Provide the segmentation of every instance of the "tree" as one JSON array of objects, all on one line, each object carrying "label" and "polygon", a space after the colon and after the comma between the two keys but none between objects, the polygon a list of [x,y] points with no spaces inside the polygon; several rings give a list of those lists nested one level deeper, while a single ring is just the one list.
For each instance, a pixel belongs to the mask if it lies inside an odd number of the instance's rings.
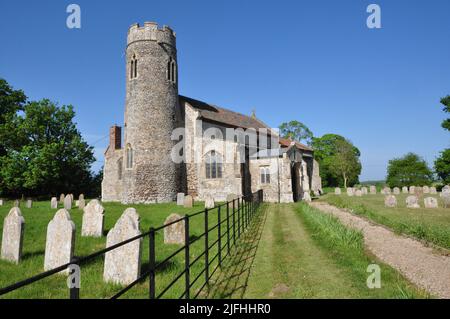
[{"label": "tree", "polygon": [[301,142],[303,142],[310,146],[313,136],[313,134],[309,128],[304,124],[296,120],[288,122],[282,123],[279,128],[280,130],[280,136]]},{"label": "tree", "polygon": [[336,140],[335,147],[336,151],[329,159],[329,167],[332,172],[337,176],[342,177],[344,188],[347,188],[348,182],[350,180],[357,180],[359,175],[361,171],[361,165],[357,156],[355,156],[355,149],[353,145],[348,141],[338,139],[340,140]]},{"label": "tree", "polygon": [[[7,116],[10,121],[3,125],[9,128],[20,142],[9,141],[12,137],[7,134],[3,134],[3,139],[7,142],[4,153],[0,155],[0,193],[12,196],[17,196],[21,195],[34,196],[64,193],[79,193],[88,191],[93,178],[90,168],[94,161],[93,150],[83,139],[73,120],[75,115],[72,105],[59,107],[54,103],[46,99],[40,101],[23,104],[20,94],[18,94],[17,107],[9,107],[11,115]],[[11,93],[7,98],[0,100],[2,110],[8,108],[8,101],[14,100]]]},{"label": "tree", "polygon": [[[359,161],[360,153],[359,149],[353,145],[350,141],[339,135],[333,134],[326,134],[319,138],[313,138],[312,144],[315,159],[320,163],[320,173],[322,180],[323,186],[333,187],[350,184],[355,184],[359,182],[358,178],[361,172],[361,165]],[[347,144],[351,152],[350,152],[344,156],[352,157],[348,163],[351,164],[350,173],[346,173],[346,182],[344,178],[344,175],[337,171],[337,168],[334,162],[338,153],[343,146],[340,144]]]},{"label": "tree", "polygon": [[[447,113],[450,113],[450,95],[447,96],[441,99],[440,103],[443,105],[444,105],[443,111]],[[444,120],[442,124],[442,127],[447,130],[450,131],[450,118],[448,118]]]},{"label": "tree", "polygon": [[399,187],[417,185],[431,185],[433,175],[432,172],[425,161],[416,154],[412,153],[409,153],[400,158],[395,158],[389,161],[388,168],[388,175],[386,179],[386,183],[391,187]]},{"label": "tree", "polygon": [[434,165],[435,171],[438,177],[442,180],[444,184],[450,184],[450,149],[447,149],[440,153],[440,157],[438,157],[435,161]]}]

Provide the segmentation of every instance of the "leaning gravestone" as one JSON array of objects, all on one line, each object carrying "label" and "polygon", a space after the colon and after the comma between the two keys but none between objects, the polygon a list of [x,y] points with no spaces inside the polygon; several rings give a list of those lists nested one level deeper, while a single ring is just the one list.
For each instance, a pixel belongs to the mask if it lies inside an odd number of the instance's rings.
[{"label": "leaning gravestone", "polygon": [[[164,228],[164,244],[185,244],[185,222],[180,215],[176,214],[172,214],[165,219],[164,225],[167,225],[171,223],[175,222],[175,223],[168,226]],[[174,221],[180,220],[177,222]]]},{"label": "leaning gravestone", "polygon": [[184,200],[185,194],[183,193],[177,193],[177,205],[180,206],[184,206]]},{"label": "leaning gravestone", "polygon": [[354,192],[353,188],[347,188],[347,195],[351,197],[352,196],[354,196]]},{"label": "leaning gravestone", "polygon": [[192,208],[194,203],[193,198],[191,195],[187,195],[186,197],[185,195],[184,202],[184,207],[187,208]]},{"label": "leaning gravestone", "polygon": [[370,186],[369,190],[371,195],[375,195],[377,193],[376,186],[372,186],[374,185]]},{"label": "leaning gravestone", "polygon": [[210,195],[208,195],[207,197],[206,195],[205,204],[205,208],[210,209],[214,208],[215,206],[214,198]]},{"label": "leaning gravestone", "polygon": [[418,197],[414,195],[413,195],[406,197],[406,202],[407,208],[420,208],[419,201]]},{"label": "leaning gravestone", "polygon": [[69,210],[71,210],[72,206],[72,198],[69,193],[69,195],[66,195],[66,196],[64,200],[64,209]]},{"label": "leaning gravestone", "polygon": [[395,196],[393,195],[387,195],[385,198],[385,206],[391,208],[393,208],[397,206],[397,200]]},{"label": "leaning gravestone", "polygon": [[409,189],[409,194],[414,195],[415,193],[415,188],[417,187],[413,186],[410,186]]},{"label": "leaning gravestone", "polygon": [[341,195],[341,189],[339,188],[335,188],[335,195]]},{"label": "leaning gravestone", "polygon": [[368,193],[368,188],[366,187],[362,187],[361,190],[363,195],[367,195]]},{"label": "leaning gravestone", "polygon": [[360,197],[362,197],[363,194],[361,190],[356,190],[355,192],[355,196]]},{"label": "leaning gravestone", "polygon": [[[105,254],[104,270],[103,277],[105,281],[123,285],[127,285],[138,279],[140,275],[142,239],[137,239],[131,242],[110,251]],[[107,248],[129,239],[140,235],[141,233],[139,229],[139,216],[134,208],[128,208],[125,211],[116,223],[114,227],[108,232],[106,246]]]},{"label": "leaning gravestone", "polygon": [[429,186],[423,186],[423,193],[425,194],[429,194],[430,193],[430,189]]},{"label": "leaning gravestone", "polygon": [[425,208],[438,208],[438,202],[436,198],[432,197],[426,197],[424,200],[424,204]]},{"label": "leaning gravestone", "polygon": [[82,236],[87,237],[100,237],[103,235],[104,215],[104,208],[98,200],[93,200],[88,203],[84,210],[82,221]]},{"label": "leaning gravestone", "polygon": [[408,187],[407,186],[403,186],[402,188],[402,192],[403,194],[407,194],[409,191],[408,192]]},{"label": "leaning gravestone", "polygon": [[65,196],[63,192],[60,196],[59,202],[62,204],[64,203]]},{"label": "leaning gravestone", "polygon": [[430,194],[434,194],[433,195],[437,194],[437,192],[436,187],[430,187]]},{"label": "leaning gravestone", "polygon": [[23,244],[23,237],[24,231],[25,221],[23,217],[19,208],[13,207],[8,214],[4,220],[3,229],[1,252],[1,259],[7,260],[16,263],[20,262]]},{"label": "leaning gravestone", "polygon": [[52,197],[51,202],[51,209],[57,209],[58,207],[58,202],[56,197]]},{"label": "leaning gravestone", "polygon": [[75,241],[75,225],[70,216],[69,212],[65,209],[60,209],[55,215],[48,225],[45,252],[44,268],[46,271],[53,269],[70,262],[73,256]]},{"label": "leaning gravestone", "polygon": [[302,200],[306,202],[310,202],[312,201],[311,196],[309,191],[305,191],[303,194],[303,196]]},{"label": "leaning gravestone", "polygon": [[398,187],[394,187],[393,192],[394,195],[399,195],[400,193],[400,189]]}]

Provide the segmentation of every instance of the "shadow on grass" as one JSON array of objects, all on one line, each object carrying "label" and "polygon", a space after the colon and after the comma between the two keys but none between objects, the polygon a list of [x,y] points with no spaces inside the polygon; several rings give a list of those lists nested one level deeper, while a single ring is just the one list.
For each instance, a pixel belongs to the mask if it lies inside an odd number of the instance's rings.
[{"label": "shadow on grass", "polygon": [[230,253],[224,260],[220,272],[210,280],[209,290],[200,295],[206,298],[233,298],[242,299],[246,290],[250,273],[257,251],[266,219],[266,210],[263,206],[259,213],[255,218],[254,222],[246,232],[242,234],[236,246],[231,248]]},{"label": "shadow on grass", "polygon": [[39,251],[24,253],[22,256],[22,261],[44,255],[45,253],[45,251],[43,250],[39,250]]}]

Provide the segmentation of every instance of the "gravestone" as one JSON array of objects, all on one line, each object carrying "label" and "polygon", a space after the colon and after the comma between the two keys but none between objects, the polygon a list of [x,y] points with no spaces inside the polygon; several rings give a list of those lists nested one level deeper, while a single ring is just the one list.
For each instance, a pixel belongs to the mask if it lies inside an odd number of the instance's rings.
[{"label": "gravestone", "polygon": [[383,194],[385,195],[389,195],[391,194],[391,190],[390,187],[384,187],[383,190]]},{"label": "gravestone", "polygon": [[31,199],[27,199],[26,204],[26,208],[32,208],[32,200]]},{"label": "gravestone", "polygon": [[75,207],[79,207],[79,200],[76,200],[75,203]]},{"label": "gravestone", "polygon": [[355,196],[360,197],[362,197],[363,194],[361,190],[356,190],[355,192]]},{"label": "gravestone", "polygon": [[354,193],[353,188],[347,188],[347,196],[354,196]]},{"label": "gravestone", "polygon": [[368,193],[368,188],[366,187],[362,187],[361,190],[363,195],[367,195]]},{"label": "gravestone", "polygon": [[437,194],[437,192],[436,187],[430,187],[430,194],[434,194],[433,195]]},{"label": "gravestone", "polygon": [[177,196],[177,205],[180,206],[184,206],[184,200],[185,194],[183,193],[178,193]]},{"label": "gravestone", "polygon": [[[104,271],[103,275],[104,281],[123,285],[127,285],[138,279],[140,275],[141,259],[142,239],[138,239],[110,251],[105,254]],[[116,223],[114,227],[108,232],[106,247],[109,247],[129,239],[140,235],[141,233],[139,229],[139,216],[134,208],[128,208],[122,215]]]},{"label": "gravestone", "polygon": [[335,195],[341,195],[341,189],[339,188],[335,188]]},{"label": "gravestone", "polygon": [[215,206],[214,198],[210,195],[207,195],[205,201],[205,208],[210,209],[214,208]]},{"label": "gravestone", "polygon": [[393,208],[397,206],[397,200],[395,196],[393,195],[388,195],[386,196],[385,197],[385,206],[391,208]]},{"label": "gravestone", "polygon": [[228,202],[230,202],[238,198],[239,197],[235,194],[231,194],[233,193],[227,195],[226,200]]},{"label": "gravestone", "polygon": [[173,224],[164,228],[164,243],[167,244],[184,244],[185,242],[185,221],[179,219],[183,219],[180,215],[176,214],[171,214],[171,215],[167,217],[163,225],[167,225],[178,220],[181,220],[180,221]]},{"label": "gravestone", "polygon": [[309,191],[305,191],[303,194],[303,196],[302,200],[306,202],[310,202],[312,201],[311,196]]},{"label": "gravestone", "polygon": [[53,269],[70,262],[73,255],[75,242],[75,225],[69,213],[66,209],[60,209],[49,223],[47,229],[46,245],[45,250],[44,268],[46,271]]},{"label": "gravestone", "polygon": [[14,203],[14,205],[12,206],[16,207],[20,207],[20,201],[19,200],[15,200]]},{"label": "gravestone", "polygon": [[406,198],[406,202],[407,208],[420,208],[419,201],[418,197],[414,195],[411,195]]},{"label": "gravestone", "polygon": [[65,195],[62,193],[60,196],[59,202],[62,204],[64,203]]},{"label": "gravestone", "polygon": [[394,187],[393,192],[394,195],[399,195],[400,193],[400,189],[398,187]]},{"label": "gravestone", "polygon": [[450,192],[445,192],[441,193],[441,198],[443,202],[443,207],[446,208],[450,208]]},{"label": "gravestone", "polygon": [[0,206],[3,206],[4,204],[4,203],[3,199],[0,199]]},{"label": "gravestone", "polygon": [[84,209],[86,205],[85,203],[85,199],[83,194],[80,194],[79,196],[78,203],[79,201],[78,206],[78,208],[83,210]]},{"label": "gravestone", "polygon": [[1,251],[1,259],[9,261],[18,264],[20,261],[22,252],[25,221],[23,217],[19,208],[13,207],[5,218],[3,226],[2,242]]},{"label": "gravestone", "polygon": [[72,206],[72,198],[69,193],[69,195],[66,195],[66,196],[64,200],[64,209],[69,210],[71,210]]},{"label": "gravestone", "polygon": [[425,208],[438,208],[438,202],[436,198],[432,197],[426,197],[424,200],[424,204]]},{"label": "gravestone", "polygon": [[408,194],[409,190],[408,192],[408,187],[407,186],[403,186],[402,189],[402,193],[404,194]]},{"label": "gravestone", "polygon": [[89,237],[100,237],[103,235],[104,219],[104,208],[98,200],[91,200],[88,204],[83,210],[84,211],[82,221],[82,236]]},{"label": "gravestone", "polygon": [[377,192],[376,186],[372,186],[374,185],[370,186],[369,190],[371,195],[375,195]]},{"label": "gravestone", "polygon": [[409,189],[409,194],[414,195],[415,193],[415,186],[410,186]]},{"label": "gravestone", "polygon": [[187,208],[192,208],[194,204],[193,197],[190,195],[186,195],[184,199],[184,207]]},{"label": "gravestone", "polygon": [[423,188],[419,186],[415,188],[415,195],[417,196],[421,196],[423,193]]},{"label": "gravestone", "polygon": [[430,190],[429,186],[423,186],[422,190],[423,188],[423,194],[429,194],[430,192]]},{"label": "gravestone", "polygon": [[51,209],[57,209],[58,207],[58,202],[56,197],[52,197],[51,202]]}]

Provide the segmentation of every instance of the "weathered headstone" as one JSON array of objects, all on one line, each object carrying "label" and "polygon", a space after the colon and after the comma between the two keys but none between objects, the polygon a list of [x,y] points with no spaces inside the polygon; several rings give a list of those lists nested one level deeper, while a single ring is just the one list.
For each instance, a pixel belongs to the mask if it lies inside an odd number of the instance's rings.
[{"label": "weathered headstone", "polygon": [[399,195],[400,193],[400,189],[398,187],[394,187],[393,192],[394,195]]},{"label": "weathered headstone", "polygon": [[69,210],[71,210],[72,206],[72,198],[69,193],[68,196],[67,194],[64,200],[64,209]]},{"label": "weathered headstone", "polygon": [[[140,275],[142,239],[137,239],[133,241],[110,251],[105,254],[104,270],[103,277],[105,281],[123,285],[129,284],[138,279]],[[109,247],[129,239],[140,235],[141,233],[139,229],[139,216],[134,208],[128,208],[122,215],[116,223],[114,227],[108,232],[106,247]]]},{"label": "weathered headstone", "polygon": [[26,208],[32,208],[32,200],[31,199],[27,199],[26,204]]},{"label": "weathered headstone", "polygon": [[194,204],[193,197],[190,195],[186,195],[184,199],[184,207],[187,208],[192,208]]},{"label": "weathered headstone", "polygon": [[377,192],[376,186],[372,186],[374,185],[370,186],[369,190],[371,195],[375,195]]},{"label": "weathered headstone", "polygon": [[415,188],[415,195],[417,196],[421,196],[423,193],[423,188],[419,186]]},{"label": "weathered headstone", "polygon": [[79,207],[79,200],[76,200],[75,203],[75,207]]},{"label": "weathered headstone", "polygon": [[402,193],[404,194],[408,194],[409,192],[408,187],[407,186],[403,186],[402,189]]},{"label": "weathered headstone", "polygon": [[341,195],[341,188],[335,188],[335,195]]},{"label": "weathered headstone", "polygon": [[411,195],[406,198],[406,202],[407,208],[420,208],[419,201],[418,197],[414,195]]},{"label": "weathered headstone", "polygon": [[391,193],[391,188],[389,187],[384,187],[383,190],[383,194],[386,195],[390,195]]},{"label": "weathered headstone", "polygon": [[212,195],[208,195],[207,197],[206,195],[205,202],[205,208],[210,209],[214,208],[215,206],[215,204],[214,199]]},{"label": "weathered headstone", "polygon": [[347,188],[347,195],[351,197],[352,196],[354,196],[354,193],[353,188]]},{"label": "weathered headstone", "polygon": [[60,196],[59,201],[62,205],[64,202],[65,196],[63,192]]},{"label": "weathered headstone", "polygon": [[79,196],[78,203],[78,208],[80,209],[84,209],[86,205],[85,201],[84,194],[80,194]]},{"label": "weathered headstone", "polygon": [[363,195],[367,195],[368,193],[368,188],[366,187],[362,187],[361,190]]},{"label": "weathered headstone", "polygon": [[432,197],[426,197],[424,200],[424,204],[425,208],[438,208],[438,202],[436,198]]},{"label": "weathered headstone", "polygon": [[91,200],[88,204],[83,210],[84,210],[82,221],[82,236],[90,237],[100,237],[103,235],[104,217],[104,208],[98,200]]},{"label": "weathered headstone", "polygon": [[15,200],[13,206],[14,207],[20,207],[20,200]]},{"label": "weathered headstone", "polygon": [[180,206],[184,206],[184,200],[185,194],[183,193],[178,193],[177,196],[177,205]]},{"label": "weathered headstone", "polygon": [[306,202],[310,202],[312,201],[311,196],[309,191],[305,191],[303,194],[303,196],[302,200]]},{"label": "weathered headstone", "polygon": [[417,187],[413,186],[410,186],[409,189],[409,194],[414,195],[415,193],[415,188]]},{"label": "weathered headstone", "polygon": [[[164,228],[164,244],[185,244],[185,222],[180,215],[176,214],[172,214],[165,219],[164,225],[172,224]],[[173,223],[178,220],[180,221]]]},{"label": "weathered headstone", "polygon": [[51,200],[51,209],[57,209],[58,207],[58,202],[56,197],[52,197]]},{"label": "weathered headstone", "polygon": [[436,187],[432,187],[434,186],[430,187],[430,194],[434,194],[433,195],[437,194],[437,192]]},{"label": "weathered headstone", "polygon": [[386,196],[385,197],[385,206],[391,208],[393,208],[397,206],[397,200],[395,196],[393,195],[388,195]]},{"label": "weathered headstone", "polygon": [[228,194],[226,198],[227,203],[228,202],[233,201],[233,200],[238,198],[239,197],[235,194],[231,194],[233,193],[229,194]]},{"label": "weathered headstone", "polygon": [[444,192],[440,194],[442,195],[441,198],[443,203],[443,207],[446,208],[450,208],[450,192]]},{"label": "weathered headstone", "polygon": [[363,194],[361,190],[360,191],[359,189],[355,191],[355,196],[360,197],[362,197]]},{"label": "weathered headstone", "polygon": [[53,269],[70,262],[73,255],[75,242],[75,225],[70,216],[69,212],[65,209],[60,209],[49,223],[47,229],[46,246],[45,250],[44,269],[49,270]]},{"label": "weathered headstone", "polygon": [[3,226],[2,242],[1,251],[1,259],[7,260],[15,263],[19,263],[21,258],[23,243],[23,237],[24,231],[25,221],[23,217],[19,208],[13,207],[5,218]]},{"label": "weathered headstone", "polygon": [[3,199],[0,199],[0,206],[3,206],[4,204],[4,203]]},{"label": "weathered headstone", "polygon": [[422,190],[423,188],[423,191],[424,194],[429,194],[430,193],[430,189],[429,186],[423,186]]}]

